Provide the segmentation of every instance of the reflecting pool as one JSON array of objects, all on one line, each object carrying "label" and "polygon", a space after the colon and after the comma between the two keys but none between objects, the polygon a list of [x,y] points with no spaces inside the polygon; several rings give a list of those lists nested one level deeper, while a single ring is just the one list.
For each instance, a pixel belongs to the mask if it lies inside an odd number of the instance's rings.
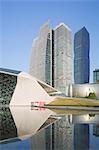
[{"label": "reflecting pool", "polygon": [[53,109],[53,110],[43,108],[27,107],[0,107],[0,150],[25,150],[77,150],[99,150],[99,114],[98,112],[94,112],[74,111],[65,111],[65,113]]}]

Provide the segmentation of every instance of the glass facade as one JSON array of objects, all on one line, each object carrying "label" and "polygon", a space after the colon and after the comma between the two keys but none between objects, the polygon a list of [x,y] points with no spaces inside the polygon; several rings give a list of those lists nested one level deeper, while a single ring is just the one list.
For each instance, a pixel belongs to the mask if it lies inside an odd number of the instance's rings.
[{"label": "glass facade", "polygon": [[32,52],[30,61],[29,72],[31,75],[41,80],[42,81],[46,82],[48,84],[52,85],[52,69],[51,71],[52,65],[52,56],[51,52],[52,46],[51,47],[52,43],[51,45],[52,41],[51,38],[52,38],[51,34],[51,30],[49,28],[49,22],[45,23],[40,29],[39,36],[35,39],[34,39],[32,47]]},{"label": "glass facade", "polygon": [[55,88],[56,88],[64,93],[66,93],[66,86],[72,83],[72,44],[71,31],[68,27],[63,24],[61,24],[55,28],[54,33],[54,82]]},{"label": "glass facade", "polygon": [[95,69],[93,72],[93,82],[95,83],[99,83],[99,69]]},{"label": "glass facade", "polygon": [[[30,139],[31,146],[31,149],[40,150],[72,150],[72,124],[70,124],[68,120],[68,116],[64,116],[64,117],[55,122],[46,128],[45,128],[39,132],[34,136],[33,135]],[[39,140],[39,144],[37,143]]]},{"label": "glass facade", "polygon": [[89,150],[89,124],[77,124],[75,125],[74,126],[74,150]]},{"label": "glass facade", "polygon": [[93,127],[93,135],[97,137],[99,137],[99,124],[94,124]]},{"label": "glass facade", "polygon": [[90,60],[89,55],[90,47],[90,43],[89,34],[85,27],[82,28],[82,29],[75,34],[74,39],[74,80],[75,84],[78,84],[89,83],[90,69]]},{"label": "glass facade", "polygon": [[71,30],[63,23],[62,23],[55,27],[53,30],[48,28],[48,23],[47,23],[43,25],[44,26],[40,29],[40,33],[37,39],[33,41],[32,52],[30,63],[29,73],[35,77],[43,81],[59,90],[64,93],[66,93],[66,86],[72,83],[72,47]]},{"label": "glass facade", "polygon": [[51,30],[48,34],[47,41],[46,50],[45,63],[45,82],[50,85],[51,84],[52,86],[52,49],[51,51],[52,47],[51,49],[52,43],[51,45],[52,39],[52,32]]}]

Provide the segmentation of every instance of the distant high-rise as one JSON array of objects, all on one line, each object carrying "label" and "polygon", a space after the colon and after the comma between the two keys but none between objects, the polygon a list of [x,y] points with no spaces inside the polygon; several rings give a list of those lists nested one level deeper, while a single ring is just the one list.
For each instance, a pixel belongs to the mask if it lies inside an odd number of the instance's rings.
[{"label": "distant high-rise", "polygon": [[99,83],[99,69],[95,69],[93,72],[93,82],[95,83]]},{"label": "distant high-rise", "polygon": [[32,49],[32,53],[30,63],[29,73],[34,76],[50,85],[63,92],[64,93],[66,93],[66,86],[72,83],[72,45],[71,30],[63,23],[60,24],[53,29],[50,29],[48,25],[49,23],[47,22],[41,27],[39,35],[33,42]]},{"label": "distant high-rise", "polygon": [[90,39],[89,34],[85,27],[84,27],[76,33],[74,37],[74,82],[77,84],[89,83],[90,69],[90,59],[89,55],[90,47]]}]

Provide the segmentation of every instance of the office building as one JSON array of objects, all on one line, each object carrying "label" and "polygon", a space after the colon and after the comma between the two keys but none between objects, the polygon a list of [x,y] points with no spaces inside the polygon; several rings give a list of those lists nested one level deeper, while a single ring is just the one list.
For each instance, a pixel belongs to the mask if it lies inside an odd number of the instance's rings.
[{"label": "office building", "polygon": [[99,69],[95,69],[93,72],[93,82],[95,83],[99,83]]},{"label": "office building", "polygon": [[78,84],[89,83],[90,69],[90,59],[89,55],[90,47],[90,41],[89,34],[86,28],[84,27],[76,33],[74,37],[74,80],[75,84]]},{"label": "office building", "polygon": [[35,77],[47,83],[48,84],[52,85],[52,58],[51,58],[52,56],[51,51],[52,53],[51,48],[52,43],[51,36],[51,31],[49,27],[49,22],[45,23],[40,29],[40,30],[39,34],[37,38],[33,40],[32,49],[31,60],[30,58],[29,74],[30,74]]},{"label": "office building", "polygon": [[56,27],[54,30],[54,84],[55,88],[56,88],[64,93],[66,93],[66,89],[67,85],[71,84],[72,82],[72,47],[71,30],[63,23],[62,23],[57,26]]},{"label": "office building", "polygon": [[67,26],[63,23],[61,23],[53,29],[50,29],[49,26],[49,22],[47,22],[41,27],[40,32],[38,38],[37,38],[33,41],[31,58],[30,62],[29,73],[33,76],[34,76],[50,85],[63,92],[64,93],[66,93],[67,89],[66,91],[67,84],[68,85],[72,83],[72,46],[71,31],[68,26]]}]

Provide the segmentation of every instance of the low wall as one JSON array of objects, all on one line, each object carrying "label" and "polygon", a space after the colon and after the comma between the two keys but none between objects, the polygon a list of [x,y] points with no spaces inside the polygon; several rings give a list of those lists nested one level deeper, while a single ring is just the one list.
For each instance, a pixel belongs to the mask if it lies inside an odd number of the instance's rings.
[{"label": "low wall", "polygon": [[89,95],[90,94],[88,93],[95,92],[97,99],[99,99],[99,84],[95,84],[94,83],[90,84],[76,84],[70,85],[68,94],[70,95],[68,96],[75,97],[85,97]]}]

